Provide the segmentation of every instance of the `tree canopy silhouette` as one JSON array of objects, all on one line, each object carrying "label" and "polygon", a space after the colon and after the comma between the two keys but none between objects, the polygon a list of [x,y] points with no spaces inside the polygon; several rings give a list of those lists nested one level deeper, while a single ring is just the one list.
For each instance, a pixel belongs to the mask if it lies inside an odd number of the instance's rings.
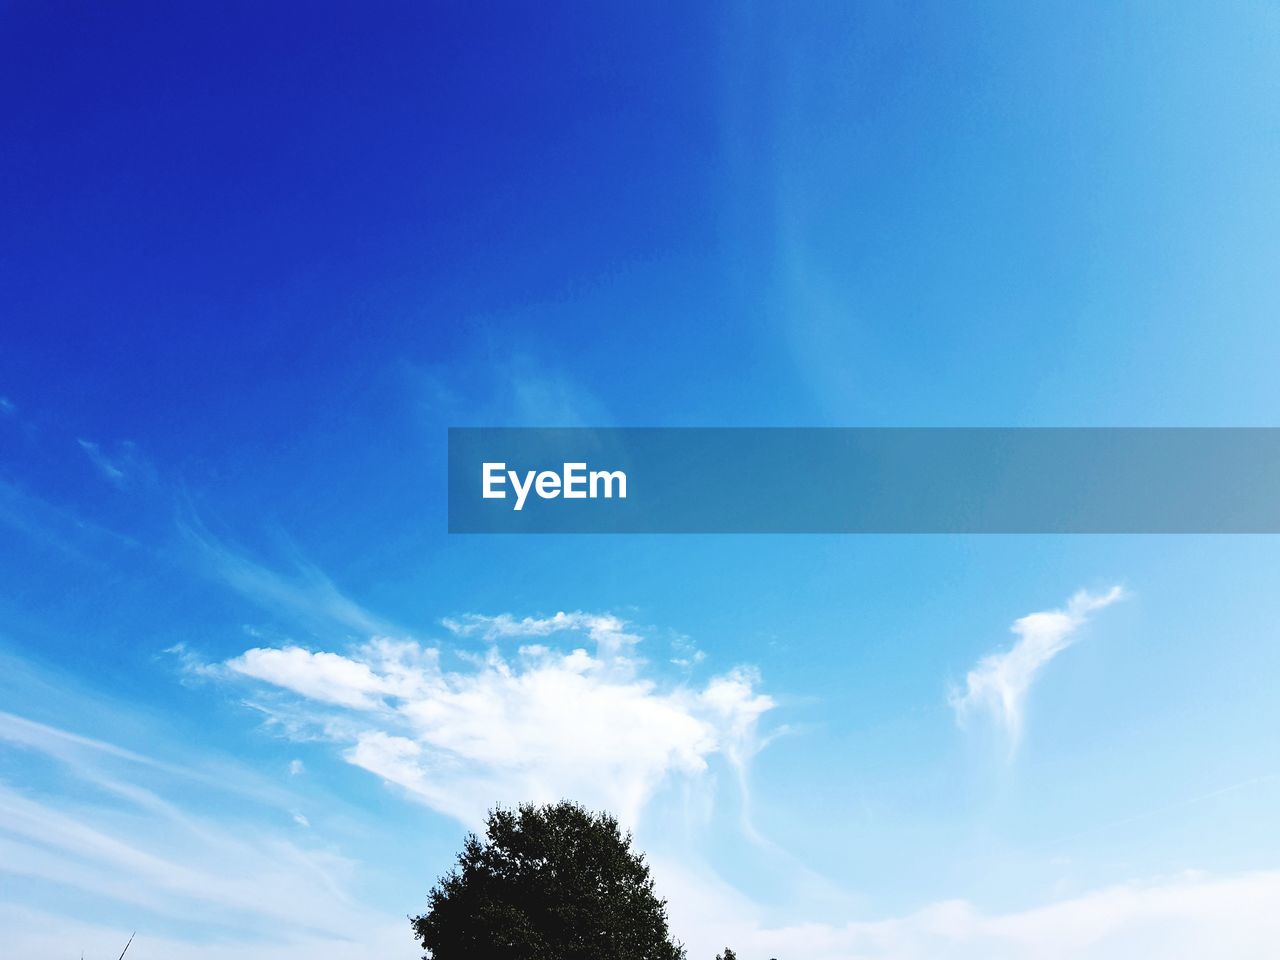
[{"label": "tree canopy silhouette", "polygon": [[596,814],[573,802],[542,805],[522,804],[515,811],[499,807],[488,814],[484,839],[469,834],[455,866],[430,892],[427,912],[411,919],[416,936],[433,960],[684,960],[685,950],[668,932],[665,901],[655,895],[649,869],[642,854],[631,851],[631,835],[622,833],[615,818],[605,813]]}]

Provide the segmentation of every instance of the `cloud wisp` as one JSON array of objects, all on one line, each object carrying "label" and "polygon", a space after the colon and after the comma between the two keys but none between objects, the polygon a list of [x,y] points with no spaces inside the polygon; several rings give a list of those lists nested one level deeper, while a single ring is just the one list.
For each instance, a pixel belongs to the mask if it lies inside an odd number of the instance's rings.
[{"label": "cloud wisp", "polygon": [[[750,668],[734,668],[698,686],[664,683],[632,655],[642,637],[616,616],[575,612],[540,618],[468,616],[446,624],[455,637],[480,637],[490,644],[485,650],[451,653],[410,641],[379,637],[346,652],[314,651],[295,646],[254,648],[201,672],[263,685],[257,705],[290,737],[326,739],[339,744],[347,761],[399,786],[430,807],[473,826],[494,802],[547,801],[568,797],[616,811],[626,823],[636,823],[647,801],[669,776],[699,776],[717,755],[739,769],[758,748],[757,725],[775,701],[758,690],[759,678]],[[501,640],[539,640],[504,652]],[[558,643],[563,636],[589,644]]]},{"label": "cloud wisp", "polygon": [[1095,594],[1082,590],[1073,595],[1062,609],[1031,613],[1014,621],[1010,629],[1018,638],[1008,651],[986,655],[968,672],[963,690],[953,690],[949,700],[962,727],[975,714],[986,714],[1005,732],[1011,753],[1017,750],[1023,734],[1026,700],[1031,687],[1042,670],[1051,660],[1074,643],[1078,632],[1093,613],[1123,599],[1124,589],[1117,585],[1104,592]]},{"label": "cloud wisp", "polygon": [[379,617],[340,591],[323,571],[299,559],[292,564],[292,569],[283,573],[260,562],[248,554],[222,541],[205,527],[192,510],[179,521],[179,529],[188,545],[194,549],[193,556],[197,568],[273,615],[299,622],[309,627],[330,632],[336,629],[361,636],[401,632],[399,627]]},{"label": "cloud wisp", "polygon": [[126,490],[141,484],[152,484],[156,481],[155,469],[140,453],[136,445],[130,441],[119,442],[109,451],[96,442],[78,438],[77,443],[102,478],[119,490]]},{"label": "cloud wisp", "polygon": [[1072,897],[1001,913],[986,912],[966,899],[941,900],[905,915],[838,924],[817,922],[776,925],[765,922],[757,905],[715,877],[691,873],[675,863],[657,862],[660,892],[671,899],[673,928],[684,940],[691,956],[711,956],[723,943],[732,942],[743,956],[792,956],[815,960],[1002,960],[1125,960],[1137,956],[1176,960],[1198,960],[1209,955],[1244,960],[1272,958],[1280,933],[1280,871],[1260,871],[1218,876],[1190,871],[1093,889]]},{"label": "cloud wisp", "polygon": [[[299,842],[297,828],[284,826],[285,811],[259,796],[253,772],[185,768],[124,747],[0,712],[0,763],[25,771],[21,787],[0,779],[0,880],[49,886],[68,904],[90,899],[108,913],[132,918],[149,939],[161,931],[180,928],[191,938],[222,937],[234,929],[237,949],[264,939],[341,944],[357,932],[386,924],[388,916],[359,904],[348,890],[359,865],[321,844]],[[215,809],[206,801],[213,790],[237,801]],[[21,913],[19,897],[3,909]],[[33,949],[16,956],[47,955]],[[124,938],[103,934],[101,943]]]}]

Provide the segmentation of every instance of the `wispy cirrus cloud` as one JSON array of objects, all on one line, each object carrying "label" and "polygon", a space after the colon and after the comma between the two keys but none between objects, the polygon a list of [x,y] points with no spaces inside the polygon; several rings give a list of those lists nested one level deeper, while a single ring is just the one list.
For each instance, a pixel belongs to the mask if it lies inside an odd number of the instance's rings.
[{"label": "wispy cirrus cloud", "polygon": [[974,714],[984,714],[992,718],[1006,734],[1011,751],[1016,749],[1022,737],[1027,695],[1038,675],[1051,660],[1075,642],[1077,633],[1093,613],[1114,603],[1124,596],[1123,588],[1118,585],[1098,594],[1082,590],[1073,595],[1063,608],[1032,613],[1016,620],[1010,629],[1019,638],[1008,651],[986,655],[967,673],[964,690],[954,690],[949,699],[958,720],[962,725]]},{"label": "wispy cirrus cloud", "polygon": [[141,454],[136,444],[130,441],[122,441],[114,444],[110,450],[105,449],[99,443],[80,438],[77,443],[103,479],[118,489],[127,490],[139,484],[155,482],[155,469]]},{"label": "wispy cirrus cloud", "polygon": [[188,544],[195,548],[195,565],[205,573],[229,587],[259,607],[281,617],[301,622],[310,627],[338,627],[365,636],[400,633],[401,629],[349,597],[320,569],[298,558],[286,573],[273,568],[218,538],[191,512],[179,520],[179,529]]},{"label": "wispy cirrus cloud", "polygon": [[[71,905],[87,898],[105,915],[127,917],[141,934],[140,955],[154,955],[154,944],[174,928],[184,932],[175,945],[197,956],[213,941],[221,940],[221,950],[255,954],[260,945],[322,944],[336,956],[367,932],[384,927],[394,916],[360,905],[350,891],[358,865],[323,843],[300,843],[298,829],[308,821],[280,788],[273,789],[251,770],[177,764],[113,743],[8,713],[0,713],[0,762],[26,773],[18,785],[0,779],[0,882],[21,881],[58,892],[58,900]],[[45,929],[58,931],[50,941],[68,944],[64,925],[39,926],[36,912],[20,907],[19,884],[0,911],[9,918],[7,947],[16,957],[49,955],[35,948]],[[101,954],[112,944],[117,953],[126,938],[104,928],[89,932],[77,946]],[[213,807],[206,802],[211,793],[220,799]]]},{"label": "wispy cirrus cloud", "polygon": [[513,351],[481,357],[454,357],[448,366],[410,367],[410,382],[423,412],[434,422],[458,425],[565,427],[598,427],[612,423],[614,419],[598,397],[566,372],[527,353]]}]

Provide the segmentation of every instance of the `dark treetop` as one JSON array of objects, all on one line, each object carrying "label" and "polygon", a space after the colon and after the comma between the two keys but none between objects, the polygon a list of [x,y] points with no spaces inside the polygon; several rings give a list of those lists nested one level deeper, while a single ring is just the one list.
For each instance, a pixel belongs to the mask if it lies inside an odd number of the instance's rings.
[{"label": "dark treetop", "polygon": [[683,960],[685,951],[668,933],[665,902],[657,897],[643,855],[632,851],[630,834],[622,834],[615,818],[605,813],[595,814],[570,801],[542,806],[524,804],[514,811],[498,807],[488,815],[484,839],[469,834],[454,869],[431,890],[427,912],[411,919],[415,934],[433,960]]}]

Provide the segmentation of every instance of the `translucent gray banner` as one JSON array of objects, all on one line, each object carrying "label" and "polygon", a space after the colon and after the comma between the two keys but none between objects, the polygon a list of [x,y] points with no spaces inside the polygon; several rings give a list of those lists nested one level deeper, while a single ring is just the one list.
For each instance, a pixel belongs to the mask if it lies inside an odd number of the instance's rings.
[{"label": "translucent gray banner", "polygon": [[1280,428],[911,428],[614,428],[454,428],[449,431],[449,531],[459,533],[1280,533]]}]

